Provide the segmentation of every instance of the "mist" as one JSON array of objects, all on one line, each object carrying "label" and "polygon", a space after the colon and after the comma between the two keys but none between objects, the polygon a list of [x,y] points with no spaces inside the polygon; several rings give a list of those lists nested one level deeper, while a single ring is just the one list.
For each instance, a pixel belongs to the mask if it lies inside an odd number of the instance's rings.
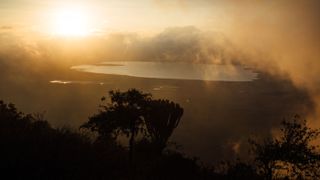
[{"label": "mist", "polygon": [[204,0],[200,1],[185,1],[181,0],[174,3],[167,1],[155,1],[163,11],[170,11],[173,6],[180,10],[185,12],[198,11],[199,7],[206,7],[206,9],[211,9],[211,18],[213,23],[209,23],[204,25],[207,29],[211,29],[222,34],[229,41],[228,45],[221,45],[223,50],[229,50],[228,55],[232,54],[231,59],[244,64],[250,64],[255,66],[261,70],[272,74],[277,77],[290,79],[298,89],[305,89],[309,92],[317,106],[318,111],[311,113],[308,119],[317,120],[319,115],[319,95],[320,81],[317,77],[320,66],[319,56],[320,58],[320,3],[316,0],[305,1],[293,0],[250,1],[246,0],[240,1],[233,0],[221,1],[208,1]]},{"label": "mist", "polygon": [[319,119],[319,94],[320,82],[317,76],[320,68],[320,40],[320,23],[319,19],[320,15],[320,5],[319,1],[293,1],[245,1],[237,2],[233,1],[227,2],[228,9],[227,13],[232,16],[232,21],[228,30],[226,30],[226,36],[231,39],[233,43],[247,55],[247,60],[255,64],[260,68],[277,76],[289,78],[298,88],[307,89],[317,106],[318,111],[314,114],[310,114],[310,119],[314,120]]}]

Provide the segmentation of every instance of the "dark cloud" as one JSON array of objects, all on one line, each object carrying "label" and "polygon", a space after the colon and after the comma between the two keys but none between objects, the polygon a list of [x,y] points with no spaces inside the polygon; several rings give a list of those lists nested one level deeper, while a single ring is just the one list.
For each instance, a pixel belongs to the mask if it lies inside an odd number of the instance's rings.
[{"label": "dark cloud", "polygon": [[229,64],[240,62],[236,59],[241,55],[237,50],[225,36],[221,33],[208,31],[202,31],[193,26],[189,26],[187,27],[176,27],[168,28],[152,37],[142,37],[137,34],[119,34],[121,33],[107,35],[106,39],[102,42],[100,42],[98,55],[99,54],[104,58],[99,61],[117,60],[124,61],[122,60],[149,61],[172,61],[174,62],[181,61],[193,63],[206,63]]}]

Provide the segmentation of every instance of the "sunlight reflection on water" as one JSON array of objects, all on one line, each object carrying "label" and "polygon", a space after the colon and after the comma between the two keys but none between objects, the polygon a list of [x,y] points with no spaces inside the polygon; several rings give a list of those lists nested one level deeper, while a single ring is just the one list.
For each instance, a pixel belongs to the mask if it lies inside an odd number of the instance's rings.
[{"label": "sunlight reflection on water", "polygon": [[71,67],[71,69],[79,71],[94,73],[104,74],[123,75],[135,77],[151,78],[162,79],[170,79],[193,80],[216,81],[252,81],[257,79],[258,74],[249,69],[243,67],[238,65],[227,65],[205,64],[197,64],[177,62],[174,63],[170,62],[140,62],[134,61],[130,62],[109,62],[103,63],[96,65],[83,65],[75,66]]},{"label": "sunlight reflection on water", "polygon": [[57,80],[53,80],[49,82],[52,84],[93,84],[104,85],[105,83],[106,82],[102,82],[86,81],[71,81]]}]

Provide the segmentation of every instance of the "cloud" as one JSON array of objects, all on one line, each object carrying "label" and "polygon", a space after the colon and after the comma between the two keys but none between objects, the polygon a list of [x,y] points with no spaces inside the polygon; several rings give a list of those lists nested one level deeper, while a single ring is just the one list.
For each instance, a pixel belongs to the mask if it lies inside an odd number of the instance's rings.
[{"label": "cloud", "polygon": [[1,26],[0,29],[3,30],[10,30],[14,28],[11,26]]},{"label": "cloud", "polygon": [[161,32],[151,37],[144,37],[138,34],[132,33],[125,34],[121,33],[108,34],[104,41],[100,41],[97,54],[100,54],[103,59],[98,59],[106,61],[110,60],[114,61],[118,60],[122,61],[124,60],[128,61],[132,60],[137,61],[165,61],[178,62],[180,61],[194,63],[206,63],[227,64],[238,63],[237,59],[241,54],[231,43],[223,34],[217,32],[207,31],[203,31],[193,26],[188,26],[186,27],[175,27],[167,28]]},{"label": "cloud", "polygon": [[[233,42],[236,47],[240,48],[246,54],[250,56],[250,61],[265,70],[279,76],[286,76],[298,87],[302,89],[307,89],[310,94],[314,97],[314,101],[318,103],[319,97],[320,81],[318,75],[320,71],[320,23],[319,19],[320,15],[320,1],[312,0],[308,1],[288,0],[282,1],[245,1],[241,2],[230,1],[226,10],[232,21],[229,28],[225,31],[225,35]],[[314,116],[314,120],[319,118],[319,116]],[[317,108],[320,110],[319,103]]]},{"label": "cloud", "polygon": [[[213,23],[208,23],[206,27],[199,30],[206,31],[206,29],[215,29],[215,27],[221,27],[221,33],[228,42],[228,44],[224,43],[213,46],[209,43],[217,36],[208,36],[204,38],[209,41],[202,41],[198,47],[213,47],[214,50],[220,49],[214,56],[222,52],[223,59],[231,59],[240,63],[253,65],[261,71],[265,71],[279,78],[286,78],[293,82],[296,87],[307,91],[313,97],[313,101],[317,104],[318,110],[308,118],[320,128],[320,122],[317,120],[320,116],[320,104],[318,103],[320,99],[320,80],[318,77],[320,70],[320,23],[319,19],[320,15],[320,1],[316,0],[303,1],[297,0],[263,0],[259,1],[245,0],[228,0],[224,1],[214,0],[193,0],[189,1],[183,0],[177,0],[175,1],[168,1],[156,2],[160,8],[174,9],[178,11],[211,11],[211,19],[214,19]],[[211,50],[202,59],[216,59],[211,57]]]},{"label": "cloud", "polygon": [[[174,1],[155,1],[162,8],[161,4],[165,4],[180,11],[186,6],[196,11],[212,11],[211,15],[211,19],[215,19],[214,23],[207,25],[207,28],[213,28],[217,26],[222,26],[221,32],[238,52],[235,53],[242,56],[236,59],[248,64],[248,59],[272,73],[290,76],[291,80],[298,86],[302,88],[307,88],[315,94],[319,89],[319,81],[317,77],[320,65],[319,61],[320,53],[320,1],[316,0],[303,1],[297,0],[281,0],[283,1],[271,0],[252,1],[250,0],[228,0],[224,1],[214,0],[193,0],[189,1],[183,0],[176,0]],[[209,40],[199,43],[206,45],[213,40],[209,36],[204,38]],[[231,44],[225,44],[219,49],[228,49]],[[224,13],[216,13],[216,8]],[[223,54],[229,54],[235,51],[231,51]],[[210,53],[208,56],[202,58],[210,57]],[[217,49],[217,45],[213,48]]]}]

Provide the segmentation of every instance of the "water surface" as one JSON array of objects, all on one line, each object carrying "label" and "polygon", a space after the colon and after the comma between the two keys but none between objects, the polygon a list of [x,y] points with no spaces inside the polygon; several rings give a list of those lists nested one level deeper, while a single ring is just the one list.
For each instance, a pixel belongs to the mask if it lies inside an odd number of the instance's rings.
[{"label": "water surface", "polygon": [[228,65],[206,64],[199,64],[176,62],[145,62],[134,61],[130,62],[107,62],[99,64],[93,65],[84,65],[74,66],[70,69],[86,72],[96,73],[103,74],[124,75],[134,77],[152,78],[161,79],[170,79],[193,80],[216,81],[252,81],[257,79],[257,74],[251,70],[239,65]]}]

